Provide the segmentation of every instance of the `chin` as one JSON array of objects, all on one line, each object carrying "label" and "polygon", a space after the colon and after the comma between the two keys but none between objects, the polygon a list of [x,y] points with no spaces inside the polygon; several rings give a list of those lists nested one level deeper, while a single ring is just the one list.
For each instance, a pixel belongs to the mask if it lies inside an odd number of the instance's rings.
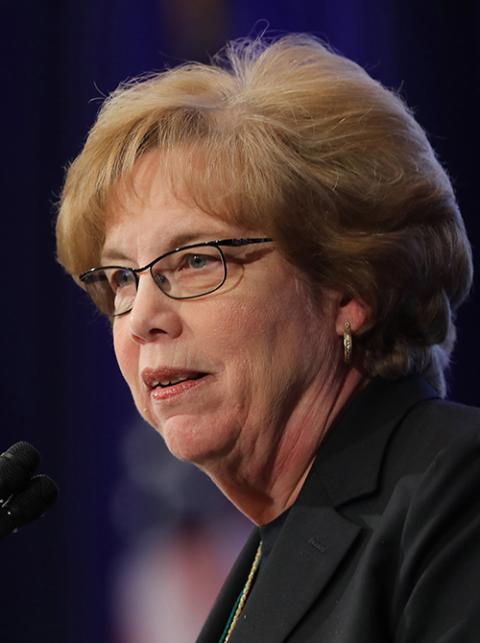
[{"label": "chin", "polygon": [[194,464],[201,467],[225,457],[234,447],[237,441],[238,431],[232,431],[224,422],[220,423],[213,421],[209,421],[203,417],[199,420],[198,416],[187,415],[183,416],[175,416],[161,423],[155,423],[154,427],[163,438],[168,449],[177,459]]}]

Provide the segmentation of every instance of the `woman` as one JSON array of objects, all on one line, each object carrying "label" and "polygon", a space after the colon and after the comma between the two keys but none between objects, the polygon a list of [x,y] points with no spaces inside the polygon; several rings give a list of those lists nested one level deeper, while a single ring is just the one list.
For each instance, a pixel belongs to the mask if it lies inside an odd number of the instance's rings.
[{"label": "woman", "polygon": [[105,103],[82,151],[68,171],[57,226],[59,260],[112,321],[115,354],[139,412],[162,436],[173,455],[201,467],[238,508],[256,525],[200,635],[198,642],[267,643],[315,641],[357,643],[477,641],[477,583],[480,570],[478,486],[480,482],[479,412],[445,402],[445,371],[455,339],[454,313],[469,291],[472,270],[470,250],[451,185],[421,129],[400,99],[369,77],[365,71],[308,36],[288,36],[269,45],[258,41],[235,43],[212,66],[190,64],[120,87]]}]

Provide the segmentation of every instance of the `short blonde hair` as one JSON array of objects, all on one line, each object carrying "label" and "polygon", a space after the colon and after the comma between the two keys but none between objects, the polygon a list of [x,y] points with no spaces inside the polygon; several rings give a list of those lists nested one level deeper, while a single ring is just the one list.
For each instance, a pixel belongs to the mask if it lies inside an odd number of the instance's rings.
[{"label": "short blonde hair", "polygon": [[273,42],[247,40],[232,42],[211,65],[191,63],[122,85],[105,101],[83,149],[68,170],[57,223],[58,258],[72,276],[98,264],[104,240],[107,205],[115,185],[128,178],[137,159],[149,150],[162,150],[159,159],[174,187],[179,185],[205,211],[272,236],[280,252],[303,273],[314,290],[334,289],[347,298],[358,298],[371,309],[371,318],[356,338],[359,365],[368,375],[394,378],[411,373],[423,373],[443,395],[445,388],[444,374],[455,339],[454,313],[469,291],[472,277],[471,252],[449,178],[439,163],[423,131],[399,97],[374,80],[359,65],[336,54],[308,35],[290,35]]}]

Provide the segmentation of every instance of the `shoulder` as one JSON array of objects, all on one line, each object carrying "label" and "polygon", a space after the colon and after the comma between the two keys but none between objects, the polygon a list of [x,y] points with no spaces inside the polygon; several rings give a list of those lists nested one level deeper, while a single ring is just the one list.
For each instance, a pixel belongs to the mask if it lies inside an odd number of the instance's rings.
[{"label": "shoulder", "polygon": [[431,514],[440,515],[441,511],[453,518],[452,511],[457,515],[462,506],[477,504],[480,516],[480,410],[442,400],[429,400],[417,406],[399,430],[399,439],[396,449],[398,458],[398,449],[408,443],[408,439],[402,438],[402,433],[408,435],[413,445],[407,449],[411,466],[405,467],[404,476],[415,482],[411,503],[410,518],[417,514],[424,525],[427,517]]},{"label": "shoulder", "polygon": [[439,432],[447,439],[452,438],[461,438],[463,433],[480,433],[480,409],[475,407],[467,406],[446,400],[440,399],[429,399],[422,402],[414,407],[406,418],[410,424],[414,423],[432,431]]},{"label": "shoulder", "polygon": [[441,514],[453,520],[452,509],[467,497],[470,503],[477,502],[480,515],[480,409],[437,399],[422,401],[411,408],[393,433],[385,452],[381,478],[385,498],[394,498],[401,490],[404,501],[408,500],[408,507],[405,523],[406,534],[412,534],[416,527],[426,528],[429,515],[436,516],[436,524]]},{"label": "shoulder", "polygon": [[472,453],[477,453],[477,460],[480,476],[480,459],[478,452],[480,441],[480,409],[438,399],[427,399],[413,406],[398,425],[392,436],[386,455],[387,467],[391,464],[400,473],[401,471],[419,474],[428,471],[432,465],[431,475],[437,468],[436,462],[438,458],[443,466],[467,459],[473,458]]},{"label": "shoulder", "polygon": [[395,634],[394,640],[404,643],[436,643],[440,641],[475,641],[480,623],[480,605],[477,588],[480,575],[480,410],[446,401],[430,399],[421,401],[410,409],[396,428],[386,449],[377,495],[358,504],[363,511],[362,518],[378,511],[378,516],[365,555],[364,563],[368,569],[383,570],[376,580],[377,585],[383,585],[386,595],[390,596],[391,621]]},{"label": "shoulder", "polygon": [[[402,487],[408,500],[399,535],[398,561],[395,600],[399,641],[440,641],[451,632],[452,641],[477,641],[479,621],[478,579],[480,575],[480,446],[478,412],[442,402],[428,411],[426,415],[442,422],[442,426],[448,426],[445,421],[451,419],[455,421],[452,431],[441,429],[442,447],[437,449],[430,463],[421,474],[406,476],[400,482],[396,492]],[[464,423],[456,424],[462,418]]]}]

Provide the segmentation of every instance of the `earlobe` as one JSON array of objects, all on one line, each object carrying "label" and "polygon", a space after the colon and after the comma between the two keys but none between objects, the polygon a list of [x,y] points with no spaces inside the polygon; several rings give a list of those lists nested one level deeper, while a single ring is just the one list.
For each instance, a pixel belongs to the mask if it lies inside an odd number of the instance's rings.
[{"label": "earlobe", "polygon": [[370,315],[367,306],[357,299],[351,299],[346,301],[342,301],[337,309],[336,326],[336,332],[339,336],[343,336],[345,331],[345,325],[348,321],[352,335],[358,333],[364,326]]}]

